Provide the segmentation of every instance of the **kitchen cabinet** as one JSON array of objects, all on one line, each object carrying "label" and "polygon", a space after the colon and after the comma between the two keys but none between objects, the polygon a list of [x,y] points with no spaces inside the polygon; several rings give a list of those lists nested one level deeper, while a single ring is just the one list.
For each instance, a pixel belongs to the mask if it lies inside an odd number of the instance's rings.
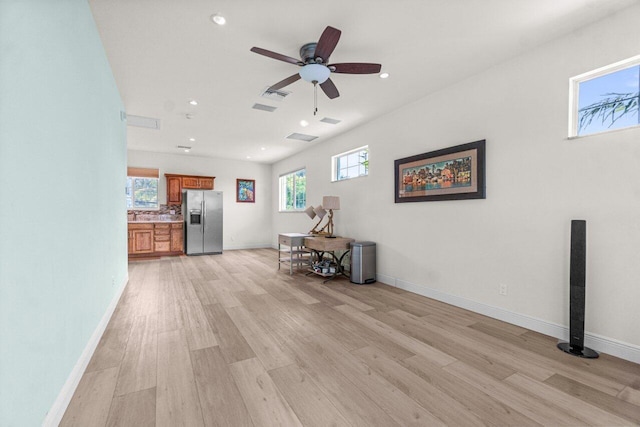
[{"label": "kitchen cabinet", "polygon": [[154,223],[154,252],[170,252],[170,223]]},{"label": "kitchen cabinet", "polygon": [[184,254],[184,249],[183,222],[159,222],[132,222],[128,223],[128,250],[129,258],[136,258],[162,256],[179,255]]},{"label": "kitchen cabinet", "polygon": [[180,177],[172,176],[166,177],[167,187],[167,205],[174,204],[181,204],[181,190],[182,186]]},{"label": "kitchen cabinet", "polygon": [[184,238],[183,223],[172,223],[170,233],[170,248],[172,252],[184,252]]},{"label": "kitchen cabinet", "polygon": [[165,174],[167,182],[167,204],[182,204],[182,189],[190,189],[213,190],[215,177],[172,174]]},{"label": "kitchen cabinet", "polygon": [[154,252],[154,231],[153,224],[129,224],[129,243],[128,245],[130,254],[148,254]]}]

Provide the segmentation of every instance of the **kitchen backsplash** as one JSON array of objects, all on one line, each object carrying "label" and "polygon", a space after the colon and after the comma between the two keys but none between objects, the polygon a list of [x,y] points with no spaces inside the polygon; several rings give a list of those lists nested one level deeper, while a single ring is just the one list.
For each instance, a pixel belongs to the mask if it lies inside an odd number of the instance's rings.
[{"label": "kitchen backsplash", "polygon": [[182,221],[183,217],[181,211],[182,206],[178,204],[179,205],[160,205],[159,209],[151,211],[147,210],[128,210],[127,213],[128,221],[132,221],[136,220],[145,221],[153,220],[157,217],[158,220],[175,220]]}]

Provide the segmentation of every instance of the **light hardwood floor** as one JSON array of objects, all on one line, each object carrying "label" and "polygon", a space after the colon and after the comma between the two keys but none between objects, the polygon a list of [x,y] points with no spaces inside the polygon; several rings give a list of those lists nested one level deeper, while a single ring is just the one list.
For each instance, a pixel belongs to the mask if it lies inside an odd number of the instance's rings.
[{"label": "light hardwood floor", "polygon": [[320,277],[297,273],[290,277],[287,269],[277,270],[277,252],[271,249],[228,251],[221,255],[171,258],[130,263],[130,280],[63,419],[61,426],[350,426],[419,426],[640,425],[640,366],[604,354],[597,360],[578,359],[557,350],[555,339],[382,284],[359,286],[342,279],[323,284]]}]

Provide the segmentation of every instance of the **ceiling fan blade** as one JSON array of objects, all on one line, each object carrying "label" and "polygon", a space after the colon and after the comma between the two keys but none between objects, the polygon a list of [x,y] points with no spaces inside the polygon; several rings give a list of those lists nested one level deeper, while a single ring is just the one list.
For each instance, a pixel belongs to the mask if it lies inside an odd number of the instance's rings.
[{"label": "ceiling fan blade", "polygon": [[339,40],[341,33],[341,31],[337,29],[330,26],[327,26],[323,32],[317,44],[314,54],[315,58],[322,58],[323,63],[327,63],[329,58],[336,46]]},{"label": "ceiling fan blade", "polygon": [[255,53],[269,57],[278,60],[290,63],[296,65],[305,65],[300,60],[284,55],[264,49],[257,47],[252,47],[250,50]]},{"label": "ceiling fan blade", "polygon": [[381,64],[365,63],[340,63],[336,64],[331,64],[327,66],[336,73],[359,74],[375,74],[380,72],[381,68]]},{"label": "ceiling fan blade", "polygon": [[331,79],[327,79],[324,83],[320,84],[320,86],[326,95],[331,99],[338,98],[339,94],[338,90],[335,85],[332,81]]},{"label": "ceiling fan blade", "polygon": [[295,82],[301,78],[299,74],[297,73],[269,87],[270,90],[277,90],[287,86]]}]

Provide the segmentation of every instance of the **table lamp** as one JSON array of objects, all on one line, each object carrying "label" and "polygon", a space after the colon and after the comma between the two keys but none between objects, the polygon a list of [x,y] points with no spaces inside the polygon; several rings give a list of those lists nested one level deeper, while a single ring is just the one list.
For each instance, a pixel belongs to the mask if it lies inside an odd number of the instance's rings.
[{"label": "table lamp", "polygon": [[338,196],[324,196],[323,199],[322,205],[329,213],[328,218],[328,222],[326,226],[328,235],[324,237],[334,238],[333,233],[333,210],[340,210],[340,200]]},{"label": "table lamp", "polygon": [[312,206],[310,206],[305,209],[305,213],[312,219],[318,216],[319,220],[317,224],[309,231],[309,234],[319,234],[319,231],[317,229],[326,214],[326,210],[320,205],[315,208]]}]

